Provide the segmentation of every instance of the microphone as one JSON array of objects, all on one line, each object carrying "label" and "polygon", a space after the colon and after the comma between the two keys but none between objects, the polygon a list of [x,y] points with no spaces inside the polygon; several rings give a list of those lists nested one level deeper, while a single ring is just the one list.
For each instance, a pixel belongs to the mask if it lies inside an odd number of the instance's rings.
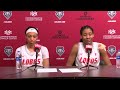
[{"label": "microphone", "polygon": [[[86,51],[88,54],[87,65],[84,66],[79,69],[86,67],[87,67],[88,71],[89,70],[89,66],[94,67],[96,66],[89,65],[90,55],[90,54],[92,51],[92,45],[88,44],[85,46]],[[96,68],[98,68],[97,66]]]},{"label": "microphone", "polygon": [[[35,66],[34,71],[38,65],[37,66],[37,61],[38,53],[40,52],[41,46],[42,45],[36,44],[34,46],[34,50],[36,53],[36,59],[34,63],[34,65],[30,66],[31,67]],[[41,67],[40,65],[39,67]],[[28,67],[28,68],[29,68],[30,67]]]},{"label": "microphone", "polygon": [[36,44],[35,43],[34,50],[36,53],[36,59],[37,61],[38,54],[40,50],[41,46],[42,45]]},{"label": "microphone", "polygon": [[40,51],[41,45],[37,44],[35,44],[34,49],[34,51],[38,53]]},{"label": "microphone", "polygon": [[92,45],[86,45],[86,52],[90,54],[92,51]]}]

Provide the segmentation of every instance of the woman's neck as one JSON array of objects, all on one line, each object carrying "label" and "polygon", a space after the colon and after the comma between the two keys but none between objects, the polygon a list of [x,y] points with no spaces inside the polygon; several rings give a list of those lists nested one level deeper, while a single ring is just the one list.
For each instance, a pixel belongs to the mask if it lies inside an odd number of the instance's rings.
[{"label": "woman's neck", "polygon": [[93,43],[87,44],[83,43],[83,46],[86,47],[86,45],[93,45]]},{"label": "woman's neck", "polygon": [[29,51],[33,52],[34,50],[34,44],[28,44],[26,45]]}]

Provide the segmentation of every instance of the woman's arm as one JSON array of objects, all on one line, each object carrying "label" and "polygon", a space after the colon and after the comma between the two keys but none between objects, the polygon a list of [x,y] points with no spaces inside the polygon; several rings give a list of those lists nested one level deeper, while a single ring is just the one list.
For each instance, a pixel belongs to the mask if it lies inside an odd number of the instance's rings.
[{"label": "woman's arm", "polygon": [[41,49],[43,60],[43,67],[49,67],[50,66],[49,59],[49,52],[47,48],[48,47],[42,47]]},{"label": "woman's arm", "polygon": [[78,50],[78,44],[75,44],[72,48],[72,49],[68,58],[68,60],[66,64],[66,66],[72,66],[76,58]]},{"label": "woman's arm", "polygon": [[43,67],[49,67],[49,58],[45,58],[47,59],[43,59]]},{"label": "woman's arm", "polygon": [[106,51],[106,46],[104,44],[100,43],[98,47],[99,47],[100,54],[106,65],[112,65],[111,61],[110,60]]}]

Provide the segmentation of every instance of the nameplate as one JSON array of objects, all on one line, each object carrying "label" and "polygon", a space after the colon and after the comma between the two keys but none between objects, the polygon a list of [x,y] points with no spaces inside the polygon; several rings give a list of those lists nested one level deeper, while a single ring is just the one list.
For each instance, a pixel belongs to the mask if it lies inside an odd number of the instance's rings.
[{"label": "nameplate", "polygon": [[41,73],[52,72],[57,72],[57,68],[39,68],[38,70],[37,68],[37,73]]},{"label": "nameplate", "polygon": [[79,72],[83,72],[79,69],[77,68],[60,68],[62,69],[58,69],[63,73],[72,73]]}]

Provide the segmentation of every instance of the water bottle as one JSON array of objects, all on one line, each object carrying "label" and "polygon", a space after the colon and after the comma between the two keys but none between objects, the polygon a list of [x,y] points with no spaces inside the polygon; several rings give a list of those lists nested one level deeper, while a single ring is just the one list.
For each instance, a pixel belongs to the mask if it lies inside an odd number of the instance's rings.
[{"label": "water bottle", "polygon": [[116,54],[116,68],[120,68],[120,50],[118,50],[118,52]]},{"label": "water bottle", "polygon": [[21,69],[22,67],[22,61],[20,60],[22,60],[20,51],[17,51],[16,58],[16,67],[17,69]]}]

